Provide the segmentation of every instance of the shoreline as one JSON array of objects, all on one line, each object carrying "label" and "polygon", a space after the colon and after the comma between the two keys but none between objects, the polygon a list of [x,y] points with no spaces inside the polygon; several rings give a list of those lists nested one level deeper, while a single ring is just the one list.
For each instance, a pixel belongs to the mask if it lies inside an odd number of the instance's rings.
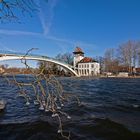
[{"label": "shoreline", "polygon": [[114,76],[107,76],[109,77],[105,76],[82,76],[80,77],[76,77],[74,78],[81,79],[79,78],[86,79],[94,79],[98,78],[101,79],[99,78],[103,79],[101,78],[110,79],[140,79],[140,76],[130,76],[126,77]]},{"label": "shoreline", "polygon": [[[111,78],[116,78],[117,79],[118,78],[119,79],[119,78],[124,78],[124,79],[137,79],[137,78],[140,78],[140,76],[128,76],[128,77],[125,77],[125,76],[103,76],[103,75],[99,75],[99,76],[80,76],[80,77],[76,77],[76,76],[56,76],[56,77],[67,77],[70,78],[70,77],[74,77],[80,79],[80,78],[83,78],[83,79],[95,79],[95,78],[110,78],[111,79]],[[15,74],[15,76],[23,76],[26,75],[27,76],[28,75],[32,76],[33,74]],[[12,74],[8,74],[6,73],[6,74],[0,74],[0,76],[14,76]],[[55,76],[55,75],[54,75]]]},{"label": "shoreline", "polygon": [[130,79],[135,78],[133,79],[138,78],[140,78],[140,76],[131,76],[125,77],[121,76],[123,77],[118,76],[114,76],[110,77],[112,76],[108,77],[104,76],[105,77],[99,77],[102,78],[123,78]]}]

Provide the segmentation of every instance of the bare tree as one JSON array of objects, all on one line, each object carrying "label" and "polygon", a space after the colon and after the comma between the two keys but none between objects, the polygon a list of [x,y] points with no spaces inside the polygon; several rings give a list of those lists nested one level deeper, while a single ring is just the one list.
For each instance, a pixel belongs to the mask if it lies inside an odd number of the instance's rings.
[{"label": "bare tree", "polygon": [[73,61],[73,55],[70,53],[66,53],[62,54],[58,54],[55,58],[59,60],[72,65]]},{"label": "bare tree", "polygon": [[119,51],[119,59],[121,64],[127,67],[129,67],[129,72],[133,72],[132,71],[133,66],[135,68],[138,61],[138,46],[136,41],[132,41],[130,40],[125,43],[119,46],[118,53]]},{"label": "bare tree", "polygon": [[134,41],[130,40],[120,45],[117,49],[113,49],[111,48],[106,50],[103,58],[100,60],[98,56],[98,59],[100,63],[101,65],[102,63],[102,70],[106,72],[110,72],[117,73],[121,71],[125,72],[129,72],[131,73],[136,72],[135,70],[136,67],[140,67],[140,41]]},{"label": "bare tree", "polygon": [[[0,0],[0,20],[1,22],[5,21],[9,20],[7,21],[19,20],[19,17],[18,16],[20,11],[23,15],[26,13],[30,15],[31,16],[33,15],[31,14],[35,11],[38,11],[39,7],[37,4],[36,0]],[[46,1],[47,3],[47,0],[43,0]]]},{"label": "bare tree", "polygon": [[110,48],[106,50],[105,53],[104,57],[105,69],[106,72],[112,72],[112,63],[114,56],[114,49],[112,48]]},{"label": "bare tree", "polygon": [[[62,109],[65,107],[66,103],[69,103],[72,99],[76,100],[77,104],[80,105],[81,105],[80,100],[74,95],[66,93],[64,93],[62,85],[60,83],[56,77],[50,74],[47,77],[43,72],[45,68],[43,63],[42,62],[42,67],[40,72],[37,74],[35,73],[27,62],[26,57],[27,56],[30,54],[28,53],[34,49],[30,49],[21,59],[21,63],[25,65],[26,69],[30,70],[32,74],[32,76],[28,75],[25,75],[25,81],[22,81],[20,78],[19,80],[15,74],[16,73],[11,73],[12,75],[12,77],[10,78],[4,74],[3,75],[8,83],[9,84],[11,84],[19,89],[17,93],[19,96],[24,98],[26,103],[26,105],[30,105],[30,100],[33,100],[34,104],[39,106],[40,111],[41,110],[44,110],[44,112],[48,112],[52,113],[51,117],[53,117],[57,119],[58,121],[58,130],[57,132],[61,134],[62,137],[68,140],[70,140],[70,132],[66,133],[64,133],[63,126],[63,121],[62,117],[66,117],[67,119],[71,119],[71,117]],[[31,96],[33,96],[29,89],[31,88],[34,94],[34,97]]]},{"label": "bare tree", "polygon": [[97,56],[95,60],[98,62],[99,62],[100,66],[100,73],[103,74],[101,73],[105,72],[105,58],[101,56]]},{"label": "bare tree", "polygon": [[136,49],[137,55],[137,66],[140,67],[140,41],[136,43],[136,45],[137,51]]}]

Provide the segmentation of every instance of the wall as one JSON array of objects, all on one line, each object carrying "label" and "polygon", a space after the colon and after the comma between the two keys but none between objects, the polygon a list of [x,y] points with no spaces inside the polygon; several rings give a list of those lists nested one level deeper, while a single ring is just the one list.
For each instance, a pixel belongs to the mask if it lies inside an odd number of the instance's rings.
[{"label": "wall", "polygon": [[78,63],[78,74],[81,76],[92,76],[100,74],[100,67],[99,63],[95,62],[91,62],[89,63]]}]

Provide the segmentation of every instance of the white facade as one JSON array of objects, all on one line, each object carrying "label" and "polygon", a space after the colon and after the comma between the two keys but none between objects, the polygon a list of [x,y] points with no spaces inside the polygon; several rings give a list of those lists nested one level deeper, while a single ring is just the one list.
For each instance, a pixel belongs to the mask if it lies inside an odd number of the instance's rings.
[{"label": "white facade", "polygon": [[76,48],[74,52],[73,51],[74,57],[73,62],[74,70],[77,71],[78,75],[81,76],[92,76],[100,74],[100,64],[92,59],[93,58],[85,57],[84,58],[84,53],[81,48],[77,47]]},{"label": "white facade", "polygon": [[100,74],[100,64],[96,62],[89,62],[87,63],[78,63],[78,72],[79,76],[96,76],[96,75]]},{"label": "white facade", "polygon": [[84,58],[85,57],[79,54],[78,54],[74,56],[73,64],[74,66],[74,70],[76,68],[76,64]]}]

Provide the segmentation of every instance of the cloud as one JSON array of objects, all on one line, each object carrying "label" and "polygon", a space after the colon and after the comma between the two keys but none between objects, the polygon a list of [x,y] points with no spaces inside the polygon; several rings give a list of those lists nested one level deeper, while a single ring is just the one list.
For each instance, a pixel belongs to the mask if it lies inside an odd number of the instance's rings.
[{"label": "cloud", "polygon": [[47,5],[45,1],[40,1],[39,4],[41,8],[40,9],[39,16],[42,26],[44,36],[45,34],[46,36],[49,32],[52,25],[52,23],[54,15],[54,8],[56,7],[58,0],[48,0],[48,1]]},{"label": "cloud", "polygon": [[53,36],[46,36],[47,39],[52,40],[58,42],[70,44],[72,44],[70,45],[74,44],[74,41],[66,39]]},{"label": "cloud", "polygon": [[[96,52],[94,51],[98,49],[97,48],[95,44],[89,43],[82,41],[76,41],[69,39],[62,38],[54,36],[46,35],[45,35],[41,33],[32,32],[24,31],[14,30],[10,30],[0,29],[0,34],[3,35],[7,35],[12,36],[10,35],[21,36],[34,36],[32,37],[36,36],[34,37],[44,38],[44,39],[53,41],[59,49],[61,53],[64,53],[68,51],[72,51],[76,46],[82,47],[85,52]],[[11,50],[5,46],[2,48],[5,50],[7,50],[15,52],[14,50]],[[2,44],[0,45],[1,47],[2,45]]]},{"label": "cloud", "polygon": [[[85,46],[87,43],[84,43],[80,41],[74,41],[62,38],[57,37],[55,36],[45,35],[41,33],[32,32],[24,31],[16,30],[12,30],[0,29],[0,34],[5,35],[22,35],[20,36],[24,35],[27,36],[25,35],[30,36],[34,36],[43,37],[49,40],[51,40],[57,42],[69,44],[69,45],[82,44]],[[91,46],[91,44],[88,44],[88,46]]]},{"label": "cloud", "polygon": [[34,36],[39,36],[43,35],[40,33],[30,32],[26,31],[12,30],[0,29],[0,34],[5,35],[27,35],[31,36],[29,35]]}]

